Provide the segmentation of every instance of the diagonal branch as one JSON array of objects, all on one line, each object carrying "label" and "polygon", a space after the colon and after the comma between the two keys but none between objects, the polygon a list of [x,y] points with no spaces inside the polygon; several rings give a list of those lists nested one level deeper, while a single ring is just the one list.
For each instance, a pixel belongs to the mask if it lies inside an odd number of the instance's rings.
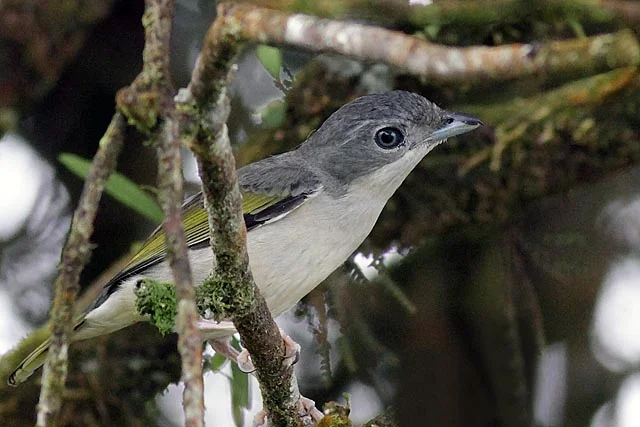
[{"label": "diagonal branch", "polygon": [[52,339],[44,369],[37,420],[37,426],[46,426],[53,425],[61,407],[63,391],[67,373],[69,338],[73,328],[73,309],[79,289],[79,280],[81,272],[88,262],[91,254],[90,238],[93,232],[93,225],[106,181],[116,166],[118,156],[123,144],[125,121],[121,114],[116,113],[100,142],[99,147],[86,180],[80,200],[74,214],[70,232],[63,250],[59,272],[55,282],[55,295],[51,315]]},{"label": "diagonal branch", "polygon": [[241,335],[243,344],[251,354],[256,367],[265,407],[271,424],[281,426],[298,426],[300,422],[295,410],[295,405],[299,397],[292,367],[283,365],[284,347],[279,330],[272,318],[265,301],[255,284],[250,269],[246,246],[246,230],[242,210],[242,199],[238,184],[235,162],[228,137],[226,123],[229,111],[229,101],[225,90],[233,63],[243,45],[237,36],[239,22],[228,13],[234,9],[223,4],[218,9],[218,17],[208,32],[202,52],[188,88],[180,94],[178,107],[183,114],[184,133],[188,145],[197,157],[209,219],[216,267],[212,280],[202,285],[202,289],[222,284],[225,297],[233,306],[224,313],[216,313],[221,317],[230,317]]}]

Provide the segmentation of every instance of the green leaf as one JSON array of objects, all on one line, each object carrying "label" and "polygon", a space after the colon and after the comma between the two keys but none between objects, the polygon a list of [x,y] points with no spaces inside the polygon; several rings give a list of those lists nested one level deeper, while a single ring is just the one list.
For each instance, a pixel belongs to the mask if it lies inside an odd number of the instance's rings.
[{"label": "green leaf", "polygon": [[280,49],[271,46],[265,45],[258,45],[255,52],[258,59],[262,64],[267,71],[276,81],[280,81],[280,72],[282,65],[282,55]]},{"label": "green leaf", "polygon": [[[162,222],[163,214],[161,209],[155,199],[142,190],[137,184],[118,172],[114,172],[109,178],[106,184],[105,189],[106,193],[122,204],[128,207],[153,222],[158,223]],[[92,162],[72,153],[61,153],[57,160],[73,173],[85,180]]]},{"label": "green leaf", "polygon": [[[249,374],[241,371],[236,363],[231,363],[231,375],[230,379],[231,396],[232,412],[234,420],[237,426],[244,426],[244,413],[243,409],[250,409],[251,398],[250,400]],[[234,343],[237,343],[237,341],[234,336]]]}]

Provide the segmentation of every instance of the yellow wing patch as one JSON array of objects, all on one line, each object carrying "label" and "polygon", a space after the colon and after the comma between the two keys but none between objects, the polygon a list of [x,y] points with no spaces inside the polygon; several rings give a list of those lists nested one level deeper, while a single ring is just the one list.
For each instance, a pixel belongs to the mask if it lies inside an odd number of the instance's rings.
[{"label": "yellow wing patch", "polygon": [[284,197],[268,195],[264,194],[256,193],[243,193],[243,214],[253,214],[257,212],[265,209],[284,199]]},{"label": "yellow wing patch", "polygon": [[[202,204],[202,196],[200,193],[187,200],[183,206],[183,221],[185,229],[186,238],[188,246],[192,246],[209,239],[209,230],[207,213]],[[137,265],[160,255],[164,255],[166,251],[165,238],[160,225],[147,240],[139,251],[129,262],[125,268],[127,270]],[[285,197],[254,193],[243,193],[243,214],[253,214],[269,207],[284,199]]]}]

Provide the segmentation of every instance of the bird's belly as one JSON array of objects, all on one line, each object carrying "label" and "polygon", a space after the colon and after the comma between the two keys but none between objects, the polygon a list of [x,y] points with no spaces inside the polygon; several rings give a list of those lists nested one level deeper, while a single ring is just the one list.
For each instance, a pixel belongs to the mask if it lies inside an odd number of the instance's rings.
[{"label": "bird's belly", "polygon": [[354,204],[345,199],[337,201],[329,196],[321,194],[279,221],[255,229],[248,233],[248,250],[251,267],[255,281],[262,293],[274,317],[289,309],[319,284],[344,262],[356,250],[372,229],[382,208],[382,204],[366,204],[362,213],[345,208]]}]

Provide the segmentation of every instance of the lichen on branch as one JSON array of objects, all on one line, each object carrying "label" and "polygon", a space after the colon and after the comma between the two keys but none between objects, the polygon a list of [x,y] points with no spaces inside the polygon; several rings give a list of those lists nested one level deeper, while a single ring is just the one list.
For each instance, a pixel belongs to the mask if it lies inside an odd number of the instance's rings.
[{"label": "lichen on branch", "polygon": [[172,283],[160,282],[150,279],[142,279],[136,283],[134,291],[136,298],[135,306],[138,313],[148,317],[150,323],[157,327],[162,335],[166,335],[174,331],[175,327],[175,320],[177,311],[176,304],[176,288]]}]

